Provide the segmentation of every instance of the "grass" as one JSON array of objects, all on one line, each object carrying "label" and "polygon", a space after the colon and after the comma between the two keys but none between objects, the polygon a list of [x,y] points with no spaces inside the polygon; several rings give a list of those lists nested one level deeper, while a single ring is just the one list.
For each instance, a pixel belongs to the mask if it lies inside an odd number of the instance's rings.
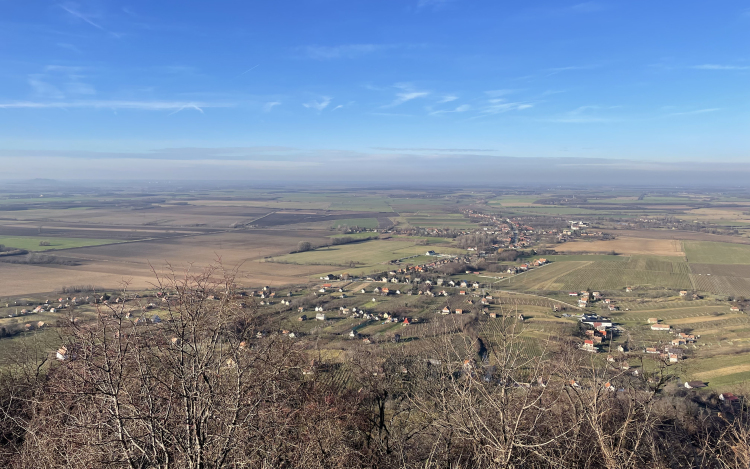
[{"label": "grass", "polygon": [[296,253],[274,258],[275,261],[296,264],[319,265],[346,265],[353,261],[360,267],[365,266],[372,266],[405,256],[400,250],[416,245],[412,242],[406,241],[373,240],[366,242],[329,247],[301,253]]},{"label": "grass", "polygon": [[[77,248],[91,246],[95,246],[122,242],[121,240],[103,239],[75,238],[34,237],[0,237],[0,243],[8,248],[11,247],[33,251],[47,251],[60,249]],[[47,241],[51,244],[48,246],[40,246],[39,243],[43,241]]]},{"label": "grass", "polygon": [[[687,264],[683,262],[673,262],[666,257],[635,256],[629,257],[607,256],[554,256],[555,262],[550,266],[538,268],[507,281],[508,286],[520,290],[569,290],[576,291],[587,288],[602,290],[614,290],[623,289],[628,286],[645,286],[661,288],[688,289],[692,287]],[[558,260],[563,258],[575,258],[567,262]]]},{"label": "grass", "polygon": [[750,245],[746,245],[705,241],[684,241],[684,249],[687,259],[691,263],[714,264],[750,264]]},{"label": "grass", "polygon": [[362,233],[340,234],[332,235],[328,237],[331,238],[343,238],[343,237],[355,239],[365,239],[373,237],[377,237],[377,233],[368,232],[364,232]]},{"label": "grass", "polygon": [[347,226],[352,227],[357,226],[361,228],[365,228],[372,229],[377,228],[379,224],[377,218],[353,218],[349,219],[345,219],[337,220],[333,222],[332,227],[337,228],[343,226]]}]

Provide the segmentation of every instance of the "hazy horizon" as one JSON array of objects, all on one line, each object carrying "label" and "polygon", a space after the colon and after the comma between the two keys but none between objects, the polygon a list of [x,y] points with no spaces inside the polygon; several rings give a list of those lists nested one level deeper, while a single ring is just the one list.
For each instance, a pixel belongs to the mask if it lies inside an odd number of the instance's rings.
[{"label": "hazy horizon", "polygon": [[329,181],[480,184],[513,182],[579,184],[578,178],[604,184],[742,184],[750,172],[747,156],[750,145],[748,102],[750,15],[746,2],[728,1],[710,5],[691,1],[676,6],[639,1],[537,1],[511,5],[485,0],[300,1],[296,2],[197,4],[170,2],[80,0],[1,3],[0,40],[9,45],[0,56],[0,179],[20,180],[38,177],[71,180],[105,176],[110,179]]}]

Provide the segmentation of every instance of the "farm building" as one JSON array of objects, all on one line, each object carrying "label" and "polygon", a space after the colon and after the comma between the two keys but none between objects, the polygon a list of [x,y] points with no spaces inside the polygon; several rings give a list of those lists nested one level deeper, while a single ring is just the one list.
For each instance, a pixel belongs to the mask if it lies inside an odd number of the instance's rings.
[{"label": "farm building", "polygon": [[651,330],[658,331],[668,331],[672,328],[668,325],[664,324],[652,324],[651,326]]},{"label": "farm building", "polygon": [[688,389],[692,389],[703,388],[707,386],[708,385],[704,382],[700,381],[690,381],[684,383],[684,387]]}]

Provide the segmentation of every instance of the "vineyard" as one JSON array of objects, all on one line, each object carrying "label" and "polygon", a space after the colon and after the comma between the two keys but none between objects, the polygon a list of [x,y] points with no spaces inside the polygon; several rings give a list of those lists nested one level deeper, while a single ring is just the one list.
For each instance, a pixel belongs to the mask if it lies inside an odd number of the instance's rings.
[{"label": "vineyard", "polygon": [[750,297],[750,278],[746,278],[726,276],[691,274],[692,285],[695,290],[709,292],[722,295],[739,296],[743,296]]},{"label": "vineyard", "polygon": [[[564,275],[558,278],[555,284],[558,290],[578,290],[588,288],[602,290],[616,290],[631,286],[635,287],[644,286],[661,288],[688,289],[692,287],[689,274],[685,272],[674,272],[681,269],[680,263],[671,263],[670,271],[662,270],[629,269],[633,265],[630,260],[628,263],[612,262],[595,262]],[[657,267],[666,268],[663,264]]]}]

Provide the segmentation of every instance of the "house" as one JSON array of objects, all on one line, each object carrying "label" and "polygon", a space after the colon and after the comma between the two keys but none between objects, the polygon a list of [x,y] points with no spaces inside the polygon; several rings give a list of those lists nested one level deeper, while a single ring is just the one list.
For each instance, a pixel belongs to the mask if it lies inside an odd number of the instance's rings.
[{"label": "house", "polygon": [[730,309],[730,311],[735,312],[739,312],[740,310],[741,309],[737,306],[731,306]]},{"label": "house", "polygon": [[649,323],[647,324],[655,324],[659,322],[659,319],[657,318],[648,318],[647,322]]},{"label": "house", "polygon": [[686,296],[688,292],[684,290],[683,290],[679,292],[680,297],[684,297]]},{"label": "house", "polygon": [[668,354],[669,362],[674,363],[678,362],[678,355],[673,353],[670,353]]},{"label": "house", "polygon": [[595,350],[594,343],[594,341],[592,340],[588,340],[588,339],[584,341],[582,348],[583,349],[588,351],[592,351]]},{"label": "house", "polygon": [[489,314],[490,318],[493,318],[494,319],[498,317],[496,312],[492,312]]},{"label": "house", "polygon": [[373,290],[373,293],[377,293],[376,294],[381,292],[381,289],[377,287]]},{"label": "house", "polygon": [[325,313],[317,313],[316,316],[316,320],[324,321],[326,320],[326,316]]},{"label": "house", "polygon": [[307,320],[307,316],[305,315],[301,315],[298,319],[298,321],[303,321]]},{"label": "house", "polygon": [[434,252],[436,251],[431,250],[427,251],[425,255],[428,256],[434,256],[438,253]]},{"label": "house", "polygon": [[461,315],[463,314],[463,310],[461,309],[456,309],[455,312],[455,314]]},{"label": "house", "polygon": [[61,361],[65,360],[68,358],[67,349],[64,345],[58,349],[58,350],[56,354],[56,358]]},{"label": "house", "polygon": [[381,294],[385,296],[389,295],[390,291],[389,288],[384,288],[382,289],[381,290]]},{"label": "house", "polygon": [[669,325],[665,324],[652,324],[651,326],[651,330],[658,331],[668,331],[672,328]]},{"label": "house", "polygon": [[466,295],[466,291],[462,290],[460,292],[459,290],[459,295]]},{"label": "house", "polygon": [[615,305],[610,304],[608,307],[609,310],[611,311],[615,311],[619,308]]},{"label": "house", "polygon": [[650,354],[657,354],[659,353],[657,349],[653,347],[649,347],[645,349],[645,353]]},{"label": "house", "polygon": [[405,326],[410,324],[409,320],[408,318],[404,318],[403,325]]},{"label": "house", "polygon": [[607,298],[606,298],[603,300],[605,304],[609,304],[613,301],[611,299]]},{"label": "house", "polygon": [[480,288],[480,284],[478,282],[474,282],[472,285],[473,290],[474,289],[478,289]]},{"label": "house", "polygon": [[360,290],[360,293],[364,294],[365,292],[366,294],[366,290],[364,288]]},{"label": "house", "polygon": [[686,342],[683,338],[672,339],[672,345],[675,346],[685,345],[686,343]]},{"label": "house", "polygon": [[569,292],[569,296],[573,297],[577,297],[578,295],[578,293],[574,292]]},{"label": "house", "polygon": [[735,402],[739,402],[740,399],[736,396],[731,393],[723,393],[719,395],[719,399],[726,402],[731,402],[731,403]]},{"label": "house", "polygon": [[700,381],[690,381],[684,383],[684,387],[688,389],[692,389],[703,388],[707,386],[708,385],[704,382]]},{"label": "house", "polygon": [[450,308],[446,306],[442,310],[442,314],[450,314],[451,312]]},{"label": "house", "polygon": [[625,291],[629,293],[633,291],[632,287],[626,287]]},{"label": "house", "polygon": [[332,284],[328,283],[324,284],[323,283],[322,288],[326,289],[324,288],[331,288],[332,286]]}]

